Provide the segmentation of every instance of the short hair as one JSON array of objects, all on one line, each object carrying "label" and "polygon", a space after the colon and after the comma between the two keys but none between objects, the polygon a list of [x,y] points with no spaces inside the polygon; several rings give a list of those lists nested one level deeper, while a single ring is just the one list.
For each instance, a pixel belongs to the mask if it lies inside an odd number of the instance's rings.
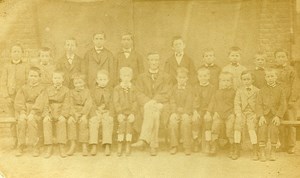
[{"label": "short hair", "polygon": [[134,35],[130,32],[126,32],[122,33],[121,37],[126,36],[130,36],[130,37],[133,42],[134,38]]},{"label": "short hair", "polygon": [[238,46],[234,46],[229,48],[229,53],[227,54],[230,54],[232,52],[241,52],[241,50]]},{"label": "short hair", "polygon": [[70,38],[66,38],[65,42],[66,44],[66,41],[75,41],[75,45],[77,46],[77,40],[73,37],[68,37]]},{"label": "short hair", "polygon": [[41,47],[39,51],[39,56],[41,52],[49,52],[50,55],[51,53],[51,49],[48,47]]},{"label": "short hair", "polygon": [[233,74],[229,72],[224,71],[226,72],[221,72],[219,76],[219,80],[220,79],[224,77],[230,77],[230,78],[232,81],[233,83]]},{"label": "short hair", "polygon": [[107,75],[105,76],[109,77],[109,72],[107,70],[103,69],[99,70],[98,69],[97,76],[100,75]]},{"label": "short hair", "polygon": [[244,75],[250,74],[253,81],[254,79],[255,81],[255,76],[251,70],[246,70],[242,72],[240,76],[242,79],[243,74]]},{"label": "short hair", "polygon": [[176,40],[182,40],[184,43],[183,37],[179,35],[175,36],[173,36],[172,41],[172,47],[174,43]]},{"label": "short hair", "polygon": [[12,48],[15,47],[19,47],[21,50],[23,54],[24,52],[24,48],[21,43],[17,42],[18,43],[13,43],[15,44],[11,45],[10,50],[11,53]]},{"label": "short hair", "polygon": [[120,70],[120,74],[126,73],[130,73],[132,76],[133,72],[132,68],[128,67],[122,67]]},{"label": "short hair", "polygon": [[265,71],[265,76],[267,73],[271,73],[271,72],[275,73],[276,76],[278,76],[278,74],[276,70],[277,69],[271,68],[266,68]]},{"label": "short hair", "polygon": [[258,52],[254,55],[254,59],[256,59],[261,56],[262,57],[265,59],[267,58],[267,55],[263,52],[260,51]]},{"label": "short hair", "polygon": [[156,51],[152,51],[147,53],[147,57],[151,55],[158,55],[160,54]]},{"label": "short hair", "polygon": [[274,56],[275,58],[277,54],[277,53],[282,52],[284,52],[288,58],[289,56],[289,52],[286,50],[281,48],[276,50],[275,49]]},{"label": "short hair", "polygon": [[178,67],[177,70],[177,76],[179,74],[183,74],[188,75],[189,71],[187,68],[183,67]]},{"label": "short hair", "polygon": [[73,82],[75,80],[79,80],[79,79],[84,81],[85,83],[86,76],[84,74],[80,73],[74,73],[76,74],[72,75]]},{"label": "short hair", "polygon": [[31,66],[29,69],[29,71],[33,71],[38,73],[39,77],[41,77],[41,72],[40,68],[39,68],[35,66]]},{"label": "short hair", "polygon": [[199,74],[201,72],[205,71],[209,73],[210,75],[210,70],[207,68],[203,66],[199,68],[198,67],[197,74]]},{"label": "short hair", "polygon": [[[61,70],[57,69],[53,71],[52,74],[52,75],[55,74],[59,74],[63,76],[64,78],[64,72]],[[72,76],[71,77],[72,79]]]},{"label": "short hair", "polygon": [[214,52],[215,54],[215,50],[212,48],[205,48],[203,51],[203,57],[205,53],[208,52]]},{"label": "short hair", "polygon": [[99,35],[103,35],[104,39],[106,39],[106,35],[104,31],[100,31],[98,32],[97,32],[93,34],[93,38],[95,38],[95,36],[101,34]]}]

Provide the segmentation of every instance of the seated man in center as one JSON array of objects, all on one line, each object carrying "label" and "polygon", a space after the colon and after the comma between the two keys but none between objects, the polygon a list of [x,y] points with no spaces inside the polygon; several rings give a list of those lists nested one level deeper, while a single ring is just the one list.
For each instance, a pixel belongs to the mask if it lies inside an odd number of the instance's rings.
[{"label": "seated man in center", "polygon": [[139,147],[144,145],[147,143],[150,147],[150,153],[153,157],[157,155],[158,141],[158,136],[160,121],[161,120],[165,128],[167,124],[168,116],[168,104],[169,94],[171,87],[171,83],[170,76],[159,69],[160,61],[160,57],[158,53],[153,52],[148,54],[147,58],[149,63],[149,67],[148,71],[142,74],[137,78],[136,84],[138,91],[137,98],[140,105],[143,109],[143,121],[140,134],[139,141],[131,145],[134,147]]}]

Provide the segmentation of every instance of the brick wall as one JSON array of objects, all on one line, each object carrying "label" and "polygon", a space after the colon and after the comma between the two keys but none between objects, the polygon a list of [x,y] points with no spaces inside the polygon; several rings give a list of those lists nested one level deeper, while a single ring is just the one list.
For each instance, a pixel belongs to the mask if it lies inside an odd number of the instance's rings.
[{"label": "brick wall", "polygon": [[9,6],[4,6],[0,12],[5,15],[0,17],[2,21],[1,25],[0,38],[0,45],[1,63],[9,61],[9,49],[12,44],[17,43],[21,43],[24,47],[25,51],[24,56],[25,61],[32,57],[32,56],[36,55],[36,50],[39,45],[39,39],[37,31],[36,14],[36,9],[35,2],[31,0],[17,1],[7,0],[2,2],[7,4],[10,3]]},{"label": "brick wall", "polygon": [[261,8],[260,14],[259,35],[259,41],[260,49],[267,52],[270,61],[272,62],[273,56],[274,51],[279,48],[283,48],[291,52],[292,43],[293,43],[292,37],[293,22],[293,18],[295,8],[294,5],[294,0],[261,0],[259,4]]}]

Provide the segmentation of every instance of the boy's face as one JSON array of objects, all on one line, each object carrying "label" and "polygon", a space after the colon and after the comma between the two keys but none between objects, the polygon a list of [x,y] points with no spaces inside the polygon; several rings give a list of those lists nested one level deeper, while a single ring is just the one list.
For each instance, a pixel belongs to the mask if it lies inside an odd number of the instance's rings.
[{"label": "boy's face", "polygon": [[159,54],[152,54],[148,56],[148,58],[149,66],[151,70],[155,70],[159,69],[159,67],[160,59]]},{"label": "boy's face", "polygon": [[48,64],[49,63],[51,58],[50,53],[50,51],[40,51],[40,62],[43,64]]},{"label": "boy's face", "polygon": [[131,82],[132,78],[132,73],[130,72],[126,72],[128,71],[120,73],[120,77],[121,81],[127,83]]},{"label": "boy's face", "polygon": [[93,42],[96,47],[101,48],[103,47],[106,41],[105,38],[104,34],[96,34],[93,39]]},{"label": "boy's face", "polygon": [[65,43],[65,48],[66,52],[70,53],[74,53],[77,47],[76,42],[75,40],[66,40]]},{"label": "boy's face", "polygon": [[275,56],[275,60],[278,65],[283,65],[287,63],[288,61],[288,57],[286,53],[284,52],[277,52]]},{"label": "boy's face", "polygon": [[221,89],[225,89],[233,87],[232,86],[232,78],[228,76],[222,76],[219,80],[219,85]]},{"label": "boy's face", "polygon": [[188,79],[188,77],[186,73],[178,73],[176,78],[178,83],[178,85],[185,85]]},{"label": "boy's face", "polygon": [[130,35],[123,35],[122,38],[121,43],[123,48],[127,49],[132,48],[133,44],[132,36]]},{"label": "boy's face", "polygon": [[255,65],[258,67],[264,67],[266,62],[266,59],[262,56],[257,56],[255,59]]},{"label": "boy's face", "polygon": [[30,70],[28,74],[28,82],[31,84],[35,84],[39,82],[40,77],[38,72],[31,70]]},{"label": "boy's face", "polygon": [[204,71],[199,71],[197,77],[198,75],[198,79],[200,83],[207,83],[209,81],[210,77],[209,71],[207,70],[202,70]]},{"label": "boy's face", "polygon": [[275,71],[268,71],[267,73],[266,71],[265,78],[265,79],[268,85],[271,85],[275,83],[277,79],[277,75]]},{"label": "boy's face", "polygon": [[176,52],[180,53],[183,52],[183,51],[185,47],[185,45],[182,39],[178,39],[173,41],[173,45],[172,49]]},{"label": "boy's face", "polygon": [[229,58],[230,62],[234,64],[239,63],[240,59],[240,52],[238,51],[231,51],[229,55]]},{"label": "boy's face", "polygon": [[252,85],[253,81],[252,77],[250,73],[248,73],[241,76],[242,83],[245,84],[243,85],[247,87]]},{"label": "boy's face", "polygon": [[55,86],[59,86],[62,85],[62,84],[64,80],[63,75],[60,73],[53,73],[52,80],[52,81]]},{"label": "boy's face", "polygon": [[80,78],[78,79],[79,78],[75,79],[74,78],[73,83],[75,90],[80,91],[78,90],[83,90],[84,88],[85,83],[83,79]]},{"label": "boy's face", "polygon": [[17,46],[13,46],[11,49],[11,56],[12,60],[20,60],[22,56],[22,51],[21,47]]},{"label": "boy's face", "polygon": [[97,73],[97,77],[96,81],[98,85],[98,86],[102,87],[106,87],[109,81],[108,76],[105,74],[100,74],[102,73],[98,74]]},{"label": "boy's face", "polygon": [[204,61],[206,64],[210,64],[214,63],[215,57],[214,51],[208,51],[204,53],[203,57]]}]

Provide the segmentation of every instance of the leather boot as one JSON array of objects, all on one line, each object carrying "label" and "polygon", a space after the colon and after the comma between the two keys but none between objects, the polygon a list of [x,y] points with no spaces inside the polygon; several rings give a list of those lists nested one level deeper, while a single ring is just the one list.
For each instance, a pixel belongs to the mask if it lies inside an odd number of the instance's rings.
[{"label": "leather boot", "polygon": [[275,157],[276,151],[276,146],[271,146],[270,157],[270,161],[275,161],[276,159],[276,155]]},{"label": "leather boot", "polygon": [[75,151],[76,145],[75,141],[71,141],[71,144],[69,150],[67,151],[67,155],[70,156],[72,156],[73,155]]},{"label": "leather boot", "polygon": [[94,156],[97,154],[97,145],[95,144],[93,144],[91,150],[91,155]]},{"label": "leather boot", "polygon": [[236,143],[233,145],[233,149],[232,160],[237,160],[239,157],[239,145],[240,144]]},{"label": "leather boot", "polygon": [[82,156],[88,156],[88,152],[87,145],[86,143],[82,143]]},{"label": "leather boot", "polygon": [[131,154],[131,142],[127,141],[129,142],[126,142],[126,153],[125,151],[127,157],[128,156]]},{"label": "leather boot", "polygon": [[256,161],[259,160],[258,153],[258,148],[256,144],[253,144],[252,156],[252,160]]},{"label": "leather boot", "polygon": [[122,145],[123,143],[122,142],[118,142],[117,154],[118,156],[122,156]]},{"label": "leather boot", "polygon": [[48,147],[46,149],[46,153],[44,157],[44,158],[48,158],[51,157],[52,153],[52,145],[45,146]]},{"label": "leather boot", "polygon": [[260,160],[261,162],[265,162],[266,160],[266,153],[265,148],[266,147],[262,146],[260,148]]},{"label": "leather boot", "polygon": [[67,157],[65,150],[65,144],[59,144],[60,157],[61,156],[63,158]]}]

